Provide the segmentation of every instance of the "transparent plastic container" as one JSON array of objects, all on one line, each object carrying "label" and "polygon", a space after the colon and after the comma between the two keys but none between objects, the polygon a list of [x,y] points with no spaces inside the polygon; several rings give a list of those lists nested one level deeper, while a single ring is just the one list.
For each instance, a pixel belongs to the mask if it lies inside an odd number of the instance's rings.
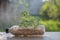
[{"label": "transparent plastic container", "polygon": [[44,31],[45,33],[45,26],[43,25],[39,25],[38,27],[38,31],[40,29]]},{"label": "transparent plastic container", "polygon": [[35,30],[33,27],[23,28],[24,27],[19,27],[19,29],[15,29],[17,28],[16,25],[14,29],[13,26],[11,30],[10,28],[10,32],[14,35],[17,36],[22,35],[26,36],[27,35],[31,35],[29,36],[34,35],[38,35],[43,36],[45,32],[45,26],[43,25],[39,25]]}]

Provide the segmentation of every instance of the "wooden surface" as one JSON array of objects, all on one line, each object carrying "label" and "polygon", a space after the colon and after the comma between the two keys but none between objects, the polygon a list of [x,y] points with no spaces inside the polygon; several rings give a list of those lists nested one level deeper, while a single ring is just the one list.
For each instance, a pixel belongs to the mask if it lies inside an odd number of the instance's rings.
[{"label": "wooden surface", "polygon": [[[7,40],[60,40],[60,32],[46,32],[44,36],[44,37],[41,38],[40,36],[31,37],[7,37]],[[7,34],[10,35],[11,36],[11,34]],[[5,34],[5,33],[4,32],[4,34]]]}]

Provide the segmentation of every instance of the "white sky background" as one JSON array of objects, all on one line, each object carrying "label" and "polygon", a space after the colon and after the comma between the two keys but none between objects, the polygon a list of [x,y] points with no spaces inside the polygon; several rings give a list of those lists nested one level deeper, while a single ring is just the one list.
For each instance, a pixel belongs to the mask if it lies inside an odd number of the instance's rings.
[{"label": "white sky background", "polygon": [[49,0],[42,0],[44,2]]}]

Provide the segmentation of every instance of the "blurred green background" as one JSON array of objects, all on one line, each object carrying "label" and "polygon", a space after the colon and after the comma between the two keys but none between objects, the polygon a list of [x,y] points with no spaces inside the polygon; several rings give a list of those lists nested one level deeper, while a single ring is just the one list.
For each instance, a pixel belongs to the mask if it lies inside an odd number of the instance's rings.
[{"label": "blurred green background", "polygon": [[40,23],[41,22],[42,25],[43,23],[46,27],[46,30],[49,31],[60,31],[60,0],[47,0],[49,1],[45,2],[41,8],[40,13],[41,19]]},{"label": "blurred green background", "polygon": [[[29,20],[30,18],[29,17],[31,16],[32,20],[34,18],[37,18],[35,19],[40,21],[39,22],[40,25],[45,25],[46,31],[52,31],[57,32],[55,31],[60,32],[60,0],[47,0],[49,1],[45,1],[40,8],[39,13],[39,15],[35,16],[36,15],[30,15],[32,14],[29,15],[27,19]],[[6,22],[0,21],[0,31],[4,31],[6,28],[12,27],[10,26],[19,24],[19,22],[17,20],[15,23],[15,21],[11,23],[10,22]],[[31,11],[30,12],[28,6],[29,8],[29,4],[28,3],[24,3],[25,9],[25,10],[29,11],[30,14]],[[23,1],[21,0],[20,1],[20,2],[19,1],[17,5],[19,5],[19,3]],[[20,15],[18,18],[18,20],[21,20],[19,18],[22,16]],[[25,12],[23,11],[21,12],[20,13],[20,14],[23,12]],[[27,16],[26,14],[25,16]],[[35,23],[37,23],[36,21]],[[36,10],[36,9],[35,8],[35,10]],[[15,18],[15,17],[14,16],[14,18]],[[33,24],[33,23],[32,22],[32,24]],[[35,20],[34,20],[34,21],[35,21]]]}]

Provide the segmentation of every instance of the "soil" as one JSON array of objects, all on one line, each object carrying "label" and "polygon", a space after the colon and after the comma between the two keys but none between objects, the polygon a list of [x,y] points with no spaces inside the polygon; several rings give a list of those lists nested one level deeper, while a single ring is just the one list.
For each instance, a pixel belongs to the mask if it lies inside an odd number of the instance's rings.
[{"label": "soil", "polygon": [[14,32],[11,32],[12,34],[17,35],[43,35],[44,34],[44,30],[40,29],[39,30],[29,29],[21,29],[17,30],[14,30]]}]

